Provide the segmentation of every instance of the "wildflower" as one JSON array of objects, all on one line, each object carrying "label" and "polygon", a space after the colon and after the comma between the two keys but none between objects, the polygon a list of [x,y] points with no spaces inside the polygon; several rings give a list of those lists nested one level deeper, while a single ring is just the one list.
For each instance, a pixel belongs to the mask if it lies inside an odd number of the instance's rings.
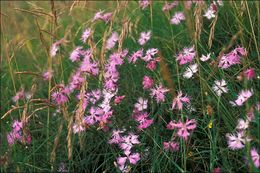
[{"label": "wildflower", "polygon": [[117,32],[113,32],[112,34],[108,39],[106,43],[106,49],[110,50],[111,49],[114,47],[117,42],[119,38],[119,36]]},{"label": "wildflower", "polygon": [[151,35],[151,31],[146,31],[148,32],[141,32],[140,38],[139,38],[138,42],[140,45],[144,45],[149,39],[150,41]]},{"label": "wildflower", "polygon": [[150,6],[150,4],[149,0],[139,0],[139,6],[143,11],[149,4]]},{"label": "wildflower", "polygon": [[21,130],[23,126],[23,123],[17,120],[16,119],[13,123],[12,127],[14,132],[17,132]]},{"label": "wildflower", "polygon": [[189,104],[190,102],[189,96],[188,98],[185,94],[185,96],[182,96],[183,94],[181,90],[180,93],[179,91],[177,97],[173,99],[172,108],[170,109],[174,109],[175,107],[180,110],[184,109],[183,108],[183,103]]},{"label": "wildflower", "polygon": [[145,61],[148,62],[152,60],[153,56],[157,54],[158,53],[158,49],[154,48],[150,48],[152,49],[148,49],[146,52],[146,55],[143,57],[141,58]]},{"label": "wildflower", "polygon": [[107,13],[105,13],[101,18],[104,22],[108,23],[111,18],[113,14],[114,13],[109,12]]},{"label": "wildflower", "polygon": [[211,7],[211,5],[207,10],[203,16],[210,20],[210,19],[215,18],[215,15],[216,11],[214,11]]},{"label": "wildflower", "polygon": [[219,67],[223,69],[229,68],[231,66],[236,64],[240,64],[241,55],[242,56],[246,56],[247,54],[246,50],[244,50],[246,49],[242,47],[238,47],[236,48],[226,55],[223,55],[220,60],[218,66]]},{"label": "wildflower", "polygon": [[73,126],[73,132],[74,134],[83,132],[85,129],[83,125],[82,124],[74,123]]},{"label": "wildflower", "polygon": [[86,116],[84,120],[84,122],[88,125],[93,125],[97,122],[99,118],[98,116],[100,116],[104,114],[104,111],[103,110],[99,108],[91,107],[89,111],[90,115]]},{"label": "wildflower", "polygon": [[60,89],[57,91],[53,93],[52,93],[51,97],[53,98],[51,99],[55,101],[57,105],[61,105],[67,102],[68,100],[68,96],[70,92],[69,89],[62,84],[60,85]]},{"label": "wildflower", "polygon": [[86,72],[91,74],[95,76],[97,75],[99,71],[98,67],[98,63],[93,62],[91,61],[90,56],[85,55],[85,56],[80,66],[80,70],[83,72]]},{"label": "wildflower", "polygon": [[138,139],[138,135],[135,135],[131,133],[127,136],[125,136],[121,139],[123,139],[121,143],[119,145],[121,149],[123,149],[125,154],[127,155],[131,153],[130,149],[131,150],[133,146],[133,145],[138,144],[141,142]]},{"label": "wildflower", "polygon": [[47,81],[51,79],[53,75],[53,71],[51,70],[49,70],[47,71],[42,74],[43,80]]},{"label": "wildflower", "polygon": [[133,114],[133,118],[139,123],[138,129],[145,129],[149,127],[153,122],[153,119],[148,119],[148,115],[149,116],[147,112],[141,113],[143,112],[138,112]]},{"label": "wildflower", "polygon": [[179,2],[177,1],[175,1],[171,3],[167,2],[166,1],[162,9],[164,12],[169,11],[173,8],[177,6]]},{"label": "wildflower", "polygon": [[121,95],[123,96],[116,96],[114,100],[114,103],[117,104],[121,103],[121,102],[125,97],[125,95]]},{"label": "wildflower", "polygon": [[168,142],[163,142],[164,148],[166,151],[170,150],[172,152],[180,150],[179,149],[179,143],[172,141]]},{"label": "wildflower", "polygon": [[81,87],[84,81],[85,80],[80,71],[76,71],[78,72],[75,72],[72,76],[70,80],[69,87],[69,88],[71,92],[75,90],[76,89],[78,89],[78,91]]},{"label": "wildflower", "polygon": [[242,90],[238,95],[238,97],[234,102],[232,101],[229,102],[234,106],[242,106],[244,102],[245,102],[253,95],[253,91],[251,90]]},{"label": "wildflower", "polygon": [[143,84],[143,89],[150,89],[152,87],[154,82],[153,83],[153,79],[148,76],[144,76],[142,84]]},{"label": "wildflower", "polygon": [[69,59],[73,62],[80,60],[81,50],[82,52],[82,47],[77,47],[75,50],[74,49],[70,55],[70,58]]},{"label": "wildflower", "polygon": [[208,128],[211,129],[213,125],[212,121],[210,121],[208,125]]},{"label": "wildflower", "polygon": [[190,119],[192,120],[187,119],[185,123],[183,123],[180,121],[176,123],[177,122],[171,121],[167,126],[168,129],[173,129],[177,128],[178,129],[177,134],[180,137],[186,140],[187,140],[187,139],[190,134],[196,127],[196,120],[194,119]]},{"label": "wildflower", "polygon": [[181,61],[178,63],[181,65],[185,64],[189,62],[193,62],[192,61],[194,58],[196,54],[194,47],[193,45],[192,47],[186,48],[183,49],[183,52],[180,52],[176,58],[177,61]]},{"label": "wildflower", "polygon": [[259,168],[260,166],[260,159],[258,158],[260,158],[258,153],[256,149],[254,148],[252,148],[250,152],[252,160],[256,168]]},{"label": "wildflower", "polygon": [[109,140],[109,144],[118,144],[122,142],[123,140],[121,134],[125,131],[123,130],[113,130],[111,139]]},{"label": "wildflower", "polygon": [[50,49],[50,57],[52,57],[52,58],[56,56],[57,52],[59,49],[60,44],[64,41],[62,39],[58,41],[57,41],[54,43],[52,45]]},{"label": "wildflower", "polygon": [[97,12],[92,20],[92,22],[97,21],[95,20],[101,19],[103,15],[103,11],[98,11],[100,12]]},{"label": "wildflower", "polygon": [[227,85],[226,81],[222,79],[223,80],[216,80],[214,83],[213,87],[212,88],[215,93],[219,96],[221,96],[223,92],[224,93],[228,93],[228,90],[226,86]]},{"label": "wildflower", "polygon": [[241,130],[243,130],[247,129],[249,125],[249,121],[248,120],[238,119],[238,123],[236,127],[236,129]]},{"label": "wildflower", "polygon": [[221,173],[221,169],[222,168],[218,167],[213,169],[213,173]]},{"label": "wildflower", "polygon": [[244,131],[238,131],[240,132],[236,132],[236,134],[232,134],[228,133],[226,135],[228,142],[228,147],[233,150],[240,149],[244,147],[246,141],[247,142],[248,142],[252,139],[249,139],[246,135]]},{"label": "wildflower", "polygon": [[135,63],[137,60],[137,59],[142,57],[143,55],[143,49],[141,49],[137,51],[132,54],[128,59],[129,62]]},{"label": "wildflower", "polygon": [[91,32],[92,32],[90,28],[86,28],[83,33],[81,37],[82,42],[85,43],[86,43],[87,40],[91,34]]},{"label": "wildflower", "polygon": [[12,96],[12,99],[15,103],[16,102],[21,99],[24,99],[25,97],[25,93],[23,88],[21,88],[16,94],[13,98]]},{"label": "wildflower", "polygon": [[166,101],[165,100],[165,93],[169,91],[169,89],[163,87],[162,84],[160,84],[155,87],[156,88],[151,89],[151,94],[150,94],[151,96],[156,98],[157,103],[162,102]]},{"label": "wildflower", "polygon": [[198,66],[195,62],[195,64],[192,64],[187,67],[186,70],[183,75],[184,78],[188,78],[188,79],[192,77],[194,73],[195,74],[198,70]]},{"label": "wildflower", "polygon": [[11,132],[7,134],[7,141],[9,145],[13,145],[15,143],[15,139],[16,140],[13,132]]},{"label": "wildflower", "polygon": [[147,109],[147,106],[148,100],[141,97],[139,99],[138,97],[138,102],[134,105],[136,110],[139,111],[141,111]]},{"label": "wildflower", "polygon": [[146,68],[147,68],[152,71],[155,70],[157,63],[158,62],[160,61],[160,58],[155,58],[157,59],[152,60],[149,62],[148,63],[146,66]]},{"label": "wildflower", "polygon": [[185,18],[185,17],[183,12],[176,12],[172,18],[170,22],[172,22],[170,23],[176,25],[180,24],[181,21],[186,19]]},{"label": "wildflower", "polygon": [[254,68],[251,68],[247,69],[244,73],[244,75],[248,81],[249,80],[255,78],[255,73]]},{"label": "wildflower", "polygon": [[210,58],[211,53],[207,54],[205,57],[205,55],[201,55],[203,56],[199,59],[204,62],[209,60]]}]

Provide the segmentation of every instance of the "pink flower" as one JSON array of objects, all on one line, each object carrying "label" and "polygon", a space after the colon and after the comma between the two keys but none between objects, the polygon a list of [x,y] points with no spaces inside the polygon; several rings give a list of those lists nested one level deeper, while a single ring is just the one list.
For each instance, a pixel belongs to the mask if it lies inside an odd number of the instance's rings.
[{"label": "pink flower", "polygon": [[80,60],[81,50],[82,52],[82,47],[77,47],[75,50],[74,49],[70,55],[70,58],[69,58],[72,62],[79,61]]},{"label": "pink flower", "polygon": [[130,62],[134,63],[138,60],[137,59],[142,57],[143,55],[143,49],[141,49],[137,51],[132,54],[128,59],[129,62],[132,63]]},{"label": "pink flower", "polygon": [[113,14],[114,13],[108,12],[110,13],[105,13],[101,18],[103,21],[107,23],[107,21],[108,23],[111,18]]},{"label": "pink flower", "polygon": [[210,53],[206,55],[202,55],[200,59],[200,60],[204,62],[209,60],[210,58],[211,53]]},{"label": "pink flower", "polygon": [[176,12],[172,18],[170,22],[172,22],[170,23],[176,25],[180,24],[181,21],[186,19],[185,18],[185,17],[183,12]]},{"label": "pink flower", "polygon": [[98,63],[92,62],[92,59],[91,61],[90,56],[86,55],[85,56],[80,66],[80,70],[83,72],[86,72],[95,76],[97,75],[99,71],[98,67]]},{"label": "pink flower", "polygon": [[121,134],[122,132],[123,134],[124,130],[113,130],[111,139],[109,140],[109,144],[118,144],[122,142],[123,140]]},{"label": "pink flower", "polygon": [[241,55],[242,56],[246,56],[247,54],[246,49],[242,47],[237,47],[239,48],[236,48],[226,55],[223,55],[220,60],[218,66],[219,67],[223,69],[229,68],[231,66],[236,64],[240,64]]},{"label": "pink flower", "polygon": [[167,2],[166,1],[162,9],[164,12],[167,11],[169,11],[173,8],[177,6],[179,2],[177,1],[175,1],[171,3]]},{"label": "pink flower", "polygon": [[163,84],[160,84],[155,87],[156,88],[151,89],[151,94],[150,94],[151,96],[156,98],[157,103],[162,102],[166,101],[165,100],[165,93],[169,91],[170,90],[165,88],[161,85]]},{"label": "pink flower", "polygon": [[139,38],[138,42],[140,45],[144,45],[149,39],[150,41],[151,35],[151,31],[147,31],[149,32],[141,32],[140,38]]},{"label": "pink flower", "polygon": [[158,62],[160,61],[160,58],[156,58],[155,60],[152,60],[149,62],[148,63],[146,66],[146,68],[147,68],[152,71],[155,70],[157,63]]},{"label": "pink flower", "polygon": [[182,65],[188,63],[188,62],[192,62],[192,61],[194,58],[196,54],[194,47],[193,45],[192,47],[186,48],[183,49],[183,52],[180,52],[176,58],[177,61],[179,61],[179,64]]},{"label": "pink flower", "polygon": [[177,109],[182,110],[183,108],[183,103],[189,104],[190,102],[190,101],[189,97],[185,96],[182,96],[183,94],[181,90],[180,93],[179,91],[177,97],[173,99],[172,108],[173,110],[176,106]]},{"label": "pink flower", "polygon": [[150,89],[152,87],[154,82],[153,83],[153,79],[148,76],[144,76],[142,84],[143,84],[143,89]]},{"label": "pink flower", "polygon": [[87,40],[91,34],[91,32],[92,32],[90,28],[86,28],[83,33],[81,37],[82,42],[85,43],[86,43]]},{"label": "pink flower", "polygon": [[7,134],[7,140],[9,145],[13,145],[15,143],[15,139],[16,140],[13,132],[11,132]]},{"label": "pink flower", "polygon": [[145,61],[148,62],[152,60],[153,56],[154,56],[158,53],[158,49],[154,48],[150,48],[152,49],[148,49],[146,52],[146,55],[143,57],[141,58]]},{"label": "pink flower", "polygon": [[221,169],[222,168],[218,167],[213,169],[213,173],[221,173]]},{"label": "pink flower", "polygon": [[23,88],[21,88],[16,94],[13,98],[12,96],[12,99],[15,103],[16,102],[21,99],[24,99],[25,97],[25,93]]},{"label": "pink flower", "polygon": [[180,150],[179,149],[179,143],[177,143],[173,141],[168,141],[170,142],[163,142],[164,148],[166,151],[170,150],[172,152]]},{"label": "pink flower", "polygon": [[78,89],[78,91],[81,87],[84,81],[85,80],[80,71],[77,71],[75,74],[74,73],[70,79],[69,88],[72,93],[75,89]]},{"label": "pink flower", "polygon": [[103,15],[103,11],[100,11],[96,13],[92,21],[93,22],[97,20],[102,18]]},{"label": "pink flower", "polygon": [[116,96],[114,100],[114,103],[117,104],[121,103],[121,102],[125,97],[125,95],[121,95],[123,96]]},{"label": "pink flower", "polygon": [[135,106],[135,110],[140,111],[142,111],[148,108],[147,107],[148,100],[141,97],[139,99],[138,97],[138,102],[133,106]]},{"label": "pink flower", "polygon": [[44,72],[42,76],[43,78],[43,80],[47,81],[51,79],[53,75],[53,71],[51,70],[47,70],[49,71]]},{"label": "pink flower", "polygon": [[255,78],[255,73],[254,68],[251,68],[247,69],[244,73],[244,75],[248,81],[249,80]]},{"label": "pink flower", "polygon": [[230,101],[230,103],[234,106],[242,106],[244,102],[245,102],[253,95],[253,91],[251,90],[242,90],[239,94],[237,99],[233,102],[234,101]]},{"label": "pink flower", "polygon": [[142,10],[145,9],[149,4],[150,6],[150,4],[149,0],[139,0],[139,6]]},{"label": "pink flower", "polygon": [[73,126],[73,132],[74,134],[83,132],[85,129],[83,125],[82,124],[74,123]]},{"label": "pink flower", "polygon": [[17,132],[21,130],[23,126],[23,123],[17,120],[16,119],[13,123],[12,127],[14,132]]},{"label": "pink flower", "polygon": [[138,135],[135,135],[131,133],[129,135],[122,138],[123,139],[121,143],[119,145],[121,149],[123,149],[125,154],[127,155],[131,153],[130,150],[132,149],[133,145],[139,144],[141,142],[138,139]]},{"label": "pink flower", "polygon": [[139,123],[138,129],[145,129],[149,127],[153,122],[153,119],[148,119],[148,115],[149,116],[147,112],[141,113],[142,112],[138,112],[133,114],[133,118]]},{"label": "pink flower", "polygon": [[185,123],[183,123],[180,121],[176,123],[175,121],[171,121],[167,126],[167,128],[172,130],[173,129],[177,128],[178,129],[177,134],[180,137],[185,139],[186,141],[187,139],[190,134],[196,127],[196,120],[194,119],[190,119],[192,120],[187,119]]},{"label": "pink flower", "polygon": [[117,32],[113,32],[112,34],[108,39],[106,43],[106,49],[110,50],[111,49],[113,48],[118,41],[119,37],[118,33]]},{"label": "pink flower", "polygon": [[240,131],[235,134],[233,134],[227,133],[226,135],[228,142],[228,147],[233,150],[240,149],[244,148],[245,142],[248,142],[252,139],[250,139],[246,136],[245,135],[244,131]]},{"label": "pink flower", "polygon": [[260,164],[260,159],[258,158],[260,158],[258,153],[256,149],[254,148],[252,148],[250,152],[252,160],[256,168],[259,168]]},{"label": "pink flower", "polygon": [[207,10],[203,16],[210,20],[210,19],[215,18],[215,14],[216,12],[212,7],[211,5]]},{"label": "pink flower", "polygon": [[68,96],[70,92],[69,89],[62,84],[60,84],[60,86],[59,90],[53,93],[52,94],[51,96],[53,101],[56,102],[57,105],[61,105],[67,102],[68,100]]},{"label": "pink flower", "polygon": [[90,115],[86,116],[84,122],[89,125],[93,125],[99,120],[99,116],[103,115],[104,113],[104,111],[103,110],[99,108],[91,107],[89,111]]},{"label": "pink flower", "polygon": [[130,163],[134,165],[138,164],[137,163],[140,159],[140,154],[138,153],[134,153],[128,156],[128,158]]}]

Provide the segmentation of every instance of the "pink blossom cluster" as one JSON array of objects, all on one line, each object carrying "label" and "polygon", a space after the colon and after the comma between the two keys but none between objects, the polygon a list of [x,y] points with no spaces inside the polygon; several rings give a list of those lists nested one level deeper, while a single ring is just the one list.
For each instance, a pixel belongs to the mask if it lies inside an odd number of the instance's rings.
[{"label": "pink blossom cluster", "polygon": [[24,88],[21,88],[16,94],[13,98],[12,96],[12,100],[15,102],[18,102],[16,101],[21,100],[25,98],[25,93]]},{"label": "pink blossom cluster", "polygon": [[175,1],[171,2],[165,2],[165,3],[162,9],[164,12],[169,11],[173,8],[177,6],[179,3],[178,1]]},{"label": "pink blossom cluster", "polygon": [[176,60],[179,61],[179,64],[182,65],[189,63],[191,63],[195,57],[196,56],[196,52],[195,51],[194,46],[190,47],[185,47],[182,52],[181,52],[177,55]]},{"label": "pink blossom cluster", "polygon": [[222,68],[223,69],[229,68],[231,66],[236,64],[240,64],[241,57],[243,57],[247,56],[247,52],[245,48],[241,47],[238,47],[236,48],[229,53],[227,54],[222,56],[219,62],[218,67]]},{"label": "pink blossom cluster", "polygon": [[116,167],[118,167],[121,172],[128,172],[128,165],[130,164],[135,166],[140,159],[140,153],[133,151],[133,149],[135,145],[140,144],[140,142],[138,139],[138,135],[136,135],[133,133],[128,133],[127,135],[123,135],[123,133],[126,131],[124,130],[113,130],[111,139],[109,141],[110,144],[114,144],[118,145],[120,149],[122,149],[124,156],[120,156],[117,158]]},{"label": "pink blossom cluster", "polygon": [[58,87],[58,90],[52,93],[52,96],[51,94],[52,99],[57,105],[61,105],[67,102],[68,100],[68,99],[70,92],[69,88],[64,86],[64,84],[60,84],[56,87]]},{"label": "pink blossom cluster", "polygon": [[148,4],[149,6],[151,2],[149,1],[151,0],[139,0],[139,6],[143,11],[147,6],[148,8]]},{"label": "pink blossom cluster", "polygon": [[253,94],[253,90],[243,90],[238,94],[238,98],[234,101],[230,101],[230,103],[234,106],[242,106]]},{"label": "pink blossom cluster", "polygon": [[11,145],[15,144],[16,141],[19,141],[23,143],[26,142],[28,144],[32,143],[31,142],[31,136],[29,132],[28,131],[25,135],[25,133],[23,133],[23,123],[21,121],[15,120],[14,121],[12,125],[12,131],[7,134],[7,140],[9,145]]}]

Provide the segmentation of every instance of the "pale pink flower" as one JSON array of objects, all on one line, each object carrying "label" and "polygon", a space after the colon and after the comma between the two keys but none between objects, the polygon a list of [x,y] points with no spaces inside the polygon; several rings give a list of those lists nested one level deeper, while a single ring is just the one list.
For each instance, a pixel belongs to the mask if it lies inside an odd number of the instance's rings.
[{"label": "pale pink flower", "polygon": [[182,52],[180,52],[176,58],[177,61],[179,61],[179,64],[182,65],[187,63],[192,62],[196,54],[194,47],[193,45],[192,47],[186,48],[184,48]]},{"label": "pale pink flower", "polygon": [[86,28],[83,33],[81,37],[82,42],[85,43],[86,43],[87,39],[88,39],[92,32],[90,28]]},{"label": "pale pink flower", "polygon": [[190,98],[185,95],[184,97],[182,91],[181,91],[179,92],[178,93],[177,97],[173,99],[172,108],[170,109],[174,109],[175,107],[180,110],[184,109],[183,108],[183,105],[184,103],[189,104],[190,102]]},{"label": "pale pink flower", "polygon": [[123,130],[113,130],[111,139],[109,140],[109,144],[118,144],[122,142],[123,140],[121,134],[125,131]]},{"label": "pale pink flower", "polygon": [[108,21],[109,23],[109,21],[113,15],[113,13],[111,12],[107,12],[109,13],[105,13],[101,18],[103,21],[107,23]]},{"label": "pale pink flower", "polygon": [[138,111],[142,111],[148,108],[147,107],[148,100],[141,97],[139,99],[138,97],[138,102],[134,105],[136,110]]},{"label": "pale pink flower", "polygon": [[53,71],[51,70],[49,70],[47,71],[42,74],[43,80],[47,81],[51,79],[53,75]]},{"label": "pale pink flower", "polygon": [[166,101],[165,100],[165,93],[169,91],[169,89],[163,87],[162,84],[157,85],[154,89],[153,87],[151,90],[151,94],[150,95],[156,99],[157,103],[162,102]]},{"label": "pale pink flower", "polygon": [[21,121],[15,120],[13,123],[12,127],[14,132],[17,132],[21,130],[23,126],[23,123]]},{"label": "pale pink flower", "polygon": [[204,62],[209,60],[211,55],[211,53],[210,53],[206,55],[201,55],[203,56],[199,59]]},{"label": "pale pink flower", "polygon": [[254,68],[251,68],[247,69],[244,73],[244,75],[248,81],[249,80],[255,78],[255,73]]},{"label": "pale pink flower", "polygon": [[143,84],[143,89],[150,89],[152,87],[154,82],[153,83],[153,79],[148,76],[144,76],[142,84]]},{"label": "pale pink flower", "polygon": [[52,57],[52,58],[56,56],[57,52],[59,49],[60,45],[62,42],[62,40],[58,40],[60,41],[55,41],[57,42],[53,43],[50,49],[50,57]]},{"label": "pale pink flower", "polygon": [[192,131],[196,128],[196,120],[194,119],[190,119],[192,120],[187,119],[185,123],[183,123],[180,121],[176,123],[175,121],[171,121],[167,126],[168,127],[166,128],[171,130],[176,128],[177,130],[178,128],[177,134],[179,137],[184,139],[187,140],[189,135],[190,135]]},{"label": "pale pink flower", "polygon": [[149,114],[146,112],[141,113],[143,112],[138,112],[133,114],[133,118],[139,123],[139,126],[136,128],[141,129],[145,129],[149,127],[153,122],[153,119],[148,119]]},{"label": "pale pink flower", "polygon": [[78,47],[72,51],[69,58],[72,62],[79,61],[80,59],[82,48],[83,47]]},{"label": "pale pink flower", "polygon": [[21,99],[24,99],[25,97],[25,95],[24,88],[21,88],[16,94],[13,98],[12,96],[12,100],[15,102],[16,102]]},{"label": "pale pink flower", "polygon": [[155,48],[151,48],[146,51],[146,55],[143,57],[142,58],[144,61],[148,62],[152,60],[153,59],[153,55],[154,56],[158,53],[158,49]]},{"label": "pale pink flower", "polygon": [[7,141],[9,145],[13,145],[15,143],[16,139],[13,132],[11,132],[7,134]]},{"label": "pale pink flower", "polygon": [[259,168],[260,166],[260,158],[258,153],[256,149],[254,148],[252,148],[250,152],[252,160],[256,168]]},{"label": "pale pink flower", "polygon": [[155,59],[148,62],[146,66],[146,68],[152,71],[156,69],[157,64],[160,60],[159,56],[158,58]]},{"label": "pale pink flower", "polygon": [[210,9],[209,7],[203,16],[210,20],[210,19],[215,18],[215,15],[216,11],[214,11],[210,6]]},{"label": "pale pink flower", "polygon": [[234,102],[232,101],[229,102],[234,106],[242,106],[244,102],[246,102],[253,94],[253,90],[242,90],[238,95],[238,97]]},{"label": "pale pink flower", "polygon": [[98,64],[98,63],[92,61],[89,55],[85,55],[85,56],[80,66],[80,70],[83,72],[86,72],[95,76],[97,75],[99,71]]},{"label": "pale pink flower", "polygon": [[132,61],[132,63],[136,63],[137,59],[142,57],[143,55],[143,49],[141,49],[137,51],[132,54],[128,59],[128,60],[131,64]]},{"label": "pale pink flower", "polygon": [[233,150],[240,149],[244,148],[245,143],[250,141],[252,139],[250,139],[246,136],[244,135],[246,135],[244,131],[238,131],[240,132],[236,132],[236,134],[232,134],[228,133],[226,135],[228,142],[228,147]]},{"label": "pale pink flower", "polygon": [[142,10],[145,9],[149,4],[150,6],[150,4],[149,0],[139,0],[139,6]]},{"label": "pale pink flower", "polygon": [[171,24],[177,25],[181,23],[181,21],[185,20],[185,16],[183,12],[176,12],[173,17],[172,16],[170,23],[171,21]]},{"label": "pale pink flower", "polygon": [[68,101],[68,97],[66,93],[65,94],[63,90],[59,90],[61,91],[54,92],[51,96],[53,101],[54,100],[55,101],[57,105],[61,105],[67,102]]},{"label": "pale pink flower", "polygon": [[172,152],[180,150],[179,149],[179,143],[172,141],[168,141],[170,142],[163,142],[164,148],[166,151],[170,150]]},{"label": "pale pink flower", "polygon": [[151,35],[151,31],[146,31],[148,32],[141,32],[140,38],[139,38],[138,42],[140,45],[144,45],[149,39],[150,41]]},{"label": "pale pink flower", "polygon": [[92,21],[93,22],[97,20],[102,18],[103,15],[103,11],[100,11],[96,13]]},{"label": "pale pink flower", "polygon": [[244,130],[248,128],[249,126],[249,121],[248,120],[238,119],[238,123],[236,127],[236,129],[240,130]]},{"label": "pale pink flower", "polygon": [[134,165],[138,164],[137,163],[140,159],[140,154],[138,153],[134,153],[128,156],[128,158],[130,163]]},{"label": "pale pink flower", "polygon": [[185,73],[184,71],[183,77],[188,79],[192,77],[194,73],[195,74],[198,70],[198,64],[194,63],[196,64],[192,64],[187,67]]},{"label": "pale pink flower", "polygon": [[74,123],[73,126],[73,132],[74,134],[83,132],[84,130],[85,132],[85,129],[83,125],[82,124]]},{"label": "pale pink flower", "polygon": [[226,81],[222,79],[223,80],[218,80],[214,81],[214,84],[212,88],[215,93],[219,96],[221,96],[223,92],[224,93],[228,93],[228,90]]},{"label": "pale pink flower", "polygon": [[179,2],[177,1],[176,1],[169,3],[170,2],[165,2],[165,3],[162,9],[164,12],[167,11],[169,11],[173,8],[177,6]]},{"label": "pale pink flower", "polygon": [[112,34],[108,39],[106,43],[106,48],[109,50],[113,48],[116,44],[118,42],[119,36],[117,32],[113,32]]}]

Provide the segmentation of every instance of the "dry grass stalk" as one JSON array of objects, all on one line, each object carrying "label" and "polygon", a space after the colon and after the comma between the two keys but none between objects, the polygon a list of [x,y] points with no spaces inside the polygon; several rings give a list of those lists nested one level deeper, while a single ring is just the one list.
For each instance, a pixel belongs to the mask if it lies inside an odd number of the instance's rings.
[{"label": "dry grass stalk", "polygon": [[162,77],[167,83],[168,87],[170,90],[170,92],[172,96],[172,98],[175,98],[176,94],[175,86],[170,74],[171,74],[171,73],[168,67],[166,61],[165,63],[165,59],[161,53],[162,52],[157,53],[159,54],[160,60],[160,72],[162,76]]},{"label": "dry grass stalk", "polygon": [[212,25],[210,31],[208,43],[209,48],[211,48],[214,37],[216,22],[217,24],[218,15],[217,13],[211,24]]},{"label": "dry grass stalk", "polygon": [[68,154],[68,159],[71,160],[72,156],[72,130],[73,120],[73,116],[71,116],[69,120],[67,128],[68,128],[67,139]]},{"label": "dry grass stalk", "polygon": [[55,162],[56,156],[56,152],[59,142],[59,141],[63,127],[63,123],[61,121],[59,127],[58,132],[54,140],[53,148],[51,154],[50,160],[52,164]]},{"label": "dry grass stalk", "polygon": [[25,106],[16,106],[18,107],[14,107],[6,112],[1,118],[2,119],[3,119],[13,111],[19,109],[25,108]]},{"label": "dry grass stalk", "polygon": [[195,9],[194,13],[195,19],[195,32],[194,34],[195,40],[200,40],[200,37],[203,24],[203,15],[202,17],[203,4],[201,3],[197,3]]}]

